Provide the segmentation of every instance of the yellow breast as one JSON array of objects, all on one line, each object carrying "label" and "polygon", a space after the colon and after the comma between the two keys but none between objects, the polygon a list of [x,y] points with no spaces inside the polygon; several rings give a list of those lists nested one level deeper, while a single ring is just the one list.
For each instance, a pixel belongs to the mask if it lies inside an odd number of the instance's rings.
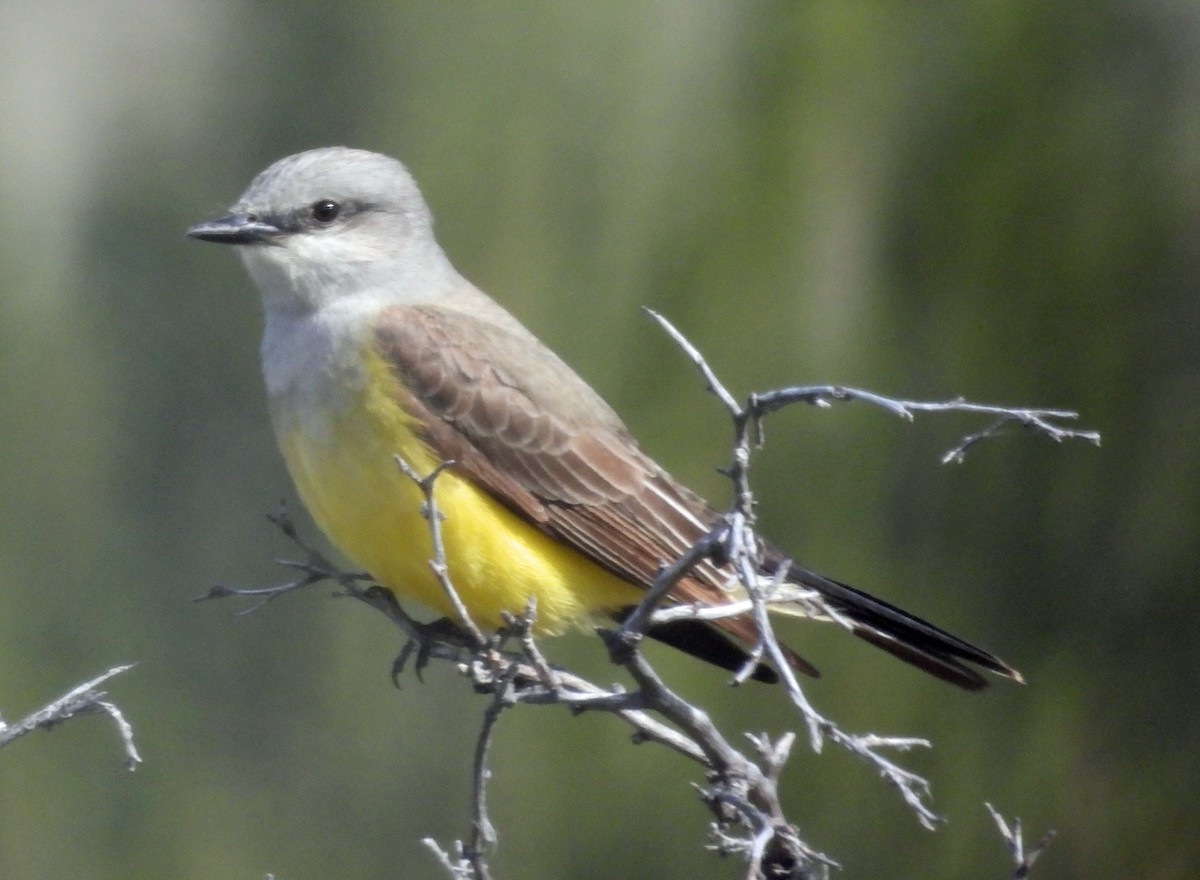
[{"label": "yellow breast", "polygon": [[[377,353],[366,350],[362,387],[324,400],[307,395],[303,402],[273,401],[279,443],[300,496],[314,518],[335,545],[383,585],[449,616],[454,610],[428,565],[433,553],[428,524],[420,515],[421,492],[397,467],[393,458],[399,454],[422,475],[434,469],[439,459],[414,432],[415,422],[397,403],[397,379]],[[585,623],[592,614],[611,611],[637,602],[643,593],[532,526],[451,469],[438,477],[434,497],[445,518],[442,527],[450,579],[477,624],[491,628],[501,624],[500,611],[521,614],[530,596],[537,596],[538,630],[557,633],[569,625]]]}]

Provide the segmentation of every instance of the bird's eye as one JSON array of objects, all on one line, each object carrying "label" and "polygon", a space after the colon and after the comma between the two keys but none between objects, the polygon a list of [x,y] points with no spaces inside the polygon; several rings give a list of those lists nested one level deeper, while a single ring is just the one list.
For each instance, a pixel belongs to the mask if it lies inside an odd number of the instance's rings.
[{"label": "bird's eye", "polygon": [[330,200],[322,200],[313,204],[311,208],[311,215],[313,219],[319,223],[326,224],[333,222],[339,215],[341,210],[340,206],[337,202]]}]

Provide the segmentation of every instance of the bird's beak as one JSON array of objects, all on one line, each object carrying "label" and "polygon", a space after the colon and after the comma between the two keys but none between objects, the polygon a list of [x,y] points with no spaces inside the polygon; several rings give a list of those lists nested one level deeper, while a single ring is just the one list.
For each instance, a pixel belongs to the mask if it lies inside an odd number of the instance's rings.
[{"label": "bird's beak", "polygon": [[271,243],[281,235],[281,230],[276,226],[251,215],[235,212],[212,220],[199,223],[185,230],[187,236],[210,242],[237,245],[249,245]]}]

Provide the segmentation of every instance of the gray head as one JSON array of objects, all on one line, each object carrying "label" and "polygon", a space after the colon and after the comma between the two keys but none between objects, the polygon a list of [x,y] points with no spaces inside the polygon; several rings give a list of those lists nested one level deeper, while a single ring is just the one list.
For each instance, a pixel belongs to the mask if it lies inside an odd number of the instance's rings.
[{"label": "gray head", "polygon": [[281,159],[259,174],[226,215],[188,228],[187,235],[206,241],[236,245],[269,308],[314,309],[348,296],[387,290],[397,299],[413,299],[404,291],[437,287],[454,273],[433,238],[431,214],[414,180],[402,163],[389,157],[359,149],[332,147],[310,150]]}]

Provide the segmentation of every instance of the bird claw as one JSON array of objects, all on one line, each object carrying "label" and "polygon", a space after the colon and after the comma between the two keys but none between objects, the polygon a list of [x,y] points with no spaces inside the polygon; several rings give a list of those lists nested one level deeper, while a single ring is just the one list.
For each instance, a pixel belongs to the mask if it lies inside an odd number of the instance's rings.
[{"label": "bird claw", "polygon": [[392,663],[391,676],[394,686],[400,687],[399,679],[410,660],[415,658],[413,669],[419,682],[424,683],[423,673],[438,646],[448,646],[459,649],[472,647],[472,639],[459,625],[449,618],[443,617],[428,623],[411,621],[412,629],[411,636]]}]

